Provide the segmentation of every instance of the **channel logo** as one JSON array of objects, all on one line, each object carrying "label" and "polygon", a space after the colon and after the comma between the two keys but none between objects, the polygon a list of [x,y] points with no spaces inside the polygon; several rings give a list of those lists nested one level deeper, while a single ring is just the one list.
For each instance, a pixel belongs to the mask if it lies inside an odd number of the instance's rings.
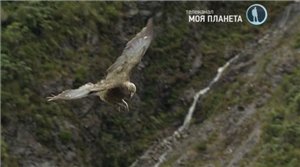
[{"label": "channel logo", "polygon": [[262,5],[258,4],[254,4],[249,7],[248,8],[246,12],[246,17],[249,22],[250,23],[254,25],[259,25],[263,24],[266,20],[268,16],[268,14],[266,8]]}]

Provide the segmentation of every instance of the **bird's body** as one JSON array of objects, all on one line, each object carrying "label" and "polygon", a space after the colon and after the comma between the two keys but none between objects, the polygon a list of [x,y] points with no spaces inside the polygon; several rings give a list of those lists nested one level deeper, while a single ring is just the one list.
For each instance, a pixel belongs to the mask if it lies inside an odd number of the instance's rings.
[{"label": "bird's body", "polygon": [[76,89],[66,90],[59,94],[55,96],[49,97],[48,101],[59,100],[69,100],[82,98],[91,95],[95,95],[99,96],[101,100],[107,103],[128,109],[128,105],[125,100],[129,99],[134,95],[136,91],[136,87],[134,83],[130,82],[130,74],[133,68],[140,62],[142,58],[149,46],[152,40],[153,36],[153,24],[152,19],[149,19],[146,27],[145,27],[131,40],[127,44],[122,54],[107,70],[107,76],[96,84],[88,83]]},{"label": "bird's body", "polygon": [[126,83],[121,83],[114,86],[110,88],[102,90],[97,92],[96,95],[100,97],[101,100],[105,102],[110,104],[128,108],[128,104],[126,103],[125,99],[127,100],[131,98],[134,94],[136,92],[136,88],[134,84],[130,82],[124,82]]}]

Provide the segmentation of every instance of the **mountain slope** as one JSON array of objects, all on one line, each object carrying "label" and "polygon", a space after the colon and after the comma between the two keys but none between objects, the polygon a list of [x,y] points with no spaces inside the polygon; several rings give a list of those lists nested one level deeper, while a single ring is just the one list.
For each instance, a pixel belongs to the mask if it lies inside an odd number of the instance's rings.
[{"label": "mountain slope", "polygon": [[[227,24],[223,23],[213,24],[191,24],[187,22],[186,9],[210,9],[223,13],[233,12],[243,15],[251,2],[1,2],[1,137],[1,163],[2,167],[31,166],[90,166],[105,167],[128,166],[132,163],[146,150],[157,141],[172,134],[182,123],[195,91],[206,86],[214,76],[218,67],[222,65],[234,55],[241,52],[250,41],[261,39],[262,35],[268,31],[282,10],[288,3],[284,2],[271,3],[267,2],[262,3],[270,9],[268,22],[259,28],[252,26],[245,21],[241,24]],[[59,92],[65,89],[77,87],[87,82],[95,82],[105,76],[105,71],[121,53],[127,41],[139,31],[149,17],[153,17],[155,26],[155,37],[142,62],[135,70],[132,77],[138,88],[136,95],[130,104],[130,112],[122,113],[115,111],[113,107],[102,103],[96,98],[92,97],[74,101],[51,103],[47,102],[45,97]],[[212,91],[201,102],[201,108],[197,107],[194,117],[194,123],[201,123],[214,115],[219,115],[219,111],[229,106],[238,105],[239,99],[225,100],[223,95],[228,99],[239,96],[235,90],[245,82],[242,71],[257,63],[264,67],[269,61],[265,59],[257,59],[258,62],[251,62],[251,54],[234,64],[237,70],[230,72],[217,84],[213,86]],[[200,163],[191,158],[190,162],[195,164]],[[240,104],[240,109],[246,108],[246,104]],[[243,100],[253,97],[246,94]],[[245,94],[252,89],[242,89]],[[233,76],[241,76],[238,80]]]},{"label": "mountain slope", "polygon": [[[300,109],[299,92],[300,57],[299,46],[300,25],[298,21],[300,17],[300,5],[296,3],[288,6],[268,32],[258,41],[250,44],[239,54],[239,58],[233,63],[221,81],[199,102],[196,112],[201,113],[207,113],[209,118],[200,123],[196,123],[186,132],[180,136],[176,136],[167,142],[163,140],[160,144],[154,145],[139,159],[132,166],[226,166],[230,167],[237,166],[297,166],[299,163],[299,144],[300,137],[298,133],[299,129],[299,113]],[[162,150],[168,150],[171,146],[172,150],[165,152]],[[195,119],[202,119],[197,114]]]}]

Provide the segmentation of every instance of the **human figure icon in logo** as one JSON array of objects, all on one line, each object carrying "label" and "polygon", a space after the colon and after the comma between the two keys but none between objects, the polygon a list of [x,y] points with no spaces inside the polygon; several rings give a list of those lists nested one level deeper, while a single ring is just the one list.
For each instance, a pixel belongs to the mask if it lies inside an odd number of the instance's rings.
[{"label": "human figure icon in logo", "polygon": [[257,9],[258,8],[254,7],[251,12],[253,17],[253,22],[259,22],[258,18],[258,14]]},{"label": "human figure icon in logo", "polygon": [[266,9],[263,5],[258,4],[254,4],[250,6],[249,6],[246,12],[246,17],[249,23],[251,23],[253,25],[259,25],[263,24],[266,20],[268,16],[268,13]]}]

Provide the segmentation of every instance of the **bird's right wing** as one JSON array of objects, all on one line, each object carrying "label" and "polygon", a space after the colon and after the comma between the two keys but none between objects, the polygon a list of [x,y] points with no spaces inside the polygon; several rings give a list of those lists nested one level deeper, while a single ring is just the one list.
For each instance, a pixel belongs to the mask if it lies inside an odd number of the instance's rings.
[{"label": "bird's right wing", "polygon": [[49,97],[48,96],[48,101],[59,100],[69,100],[82,98],[87,96],[94,92],[101,91],[103,89],[105,89],[105,87],[100,84],[98,84],[88,83],[76,89],[72,89],[66,90],[61,93],[55,96]]},{"label": "bird's right wing", "polygon": [[152,18],[150,18],[147,23],[146,27],[145,27],[132,39],[127,43],[125,48],[121,56],[117,58],[117,59],[114,64],[113,64],[108,68],[107,73],[106,80],[118,80],[118,82],[124,82],[124,80],[128,80],[130,75],[130,73],[135,66],[140,62],[142,58],[149,46],[152,40],[153,36],[153,23]]}]

